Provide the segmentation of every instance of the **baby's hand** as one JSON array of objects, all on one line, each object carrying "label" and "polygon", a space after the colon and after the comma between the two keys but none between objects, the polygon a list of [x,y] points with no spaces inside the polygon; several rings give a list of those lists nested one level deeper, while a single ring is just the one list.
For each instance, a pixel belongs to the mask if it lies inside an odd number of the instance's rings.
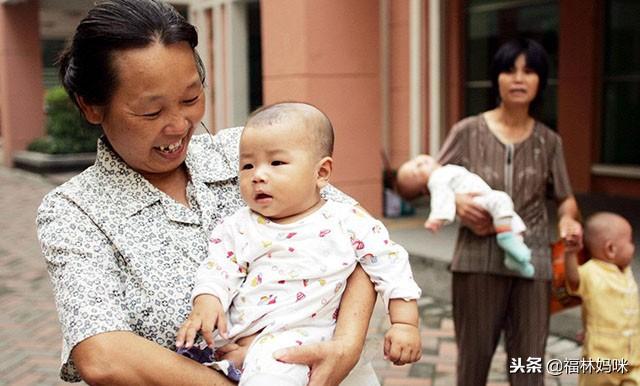
[{"label": "baby's hand", "polygon": [[384,357],[396,365],[402,365],[418,361],[422,355],[421,350],[422,348],[419,328],[410,324],[400,323],[393,323],[385,335],[384,348]]},{"label": "baby's hand", "polygon": [[215,356],[216,354],[216,360],[228,360],[232,362],[237,369],[242,369],[244,362],[248,349],[255,338],[257,337],[258,333],[256,334],[238,339],[235,343],[230,343],[216,349]]},{"label": "baby's hand", "polygon": [[434,233],[438,232],[442,227],[444,225],[444,221],[443,220],[439,220],[431,219],[433,220],[429,220],[425,221],[424,226],[426,229]]},{"label": "baby's hand", "polygon": [[575,254],[579,252],[583,248],[581,243],[572,240],[562,239],[564,247],[564,253],[567,254]]},{"label": "baby's hand", "polygon": [[179,348],[184,346],[189,349],[193,344],[197,332],[200,331],[204,339],[210,348],[214,346],[213,332],[216,327],[222,337],[227,338],[227,325],[222,306],[218,298],[212,295],[203,294],[196,297],[193,302],[192,312],[180,328],[176,337],[176,346]]}]

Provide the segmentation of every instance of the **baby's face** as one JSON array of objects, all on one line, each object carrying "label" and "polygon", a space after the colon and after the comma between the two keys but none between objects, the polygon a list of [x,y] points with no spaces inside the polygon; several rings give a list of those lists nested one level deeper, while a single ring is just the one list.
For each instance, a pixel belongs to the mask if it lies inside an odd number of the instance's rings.
[{"label": "baby's face", "polygon": [[629,223],[625,221],[619,225],[621,228],[618,233],[618,237],[613,242],[615,248],[615,264],[621,269],[627,267],[631,262],[633,258],[635,250],[632,235],[632,229]]},{"label": "baby's face", "polygon": [[437,162],[429,155],[422,154],[404,163],[398,171],[397,181],[399,188],[410,196],[416,196],[427,193],[427,185],[430,176],[437,166]]},{"label": "baby's face", "polygon": [[317,155],[307,143],[309,139],[305,134],[306,130],[296,129],[296,124],[288,123],[257,128],[249,127],[244,129],[240,143],[240,169],[239,174],[241,194],[247,205],[253,210],[266,217],[276,220],[293,216],[304,211],[318,202],[319,198],[318,164]]}]

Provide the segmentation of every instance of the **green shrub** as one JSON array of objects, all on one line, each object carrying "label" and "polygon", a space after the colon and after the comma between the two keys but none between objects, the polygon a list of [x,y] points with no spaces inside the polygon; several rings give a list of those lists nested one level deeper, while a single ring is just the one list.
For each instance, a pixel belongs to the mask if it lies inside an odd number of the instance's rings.
[{"label": "green shrub", "polygon": [[59,86],[48,90],[45,96],[45,101],[47,114],[46,131],[46,136],[35,140],[28,146],[28,150],[51,154],[62,154],[88,152],[96,152],[97,138],[101,135],[101,131],[98,126],[91,125],[86,122],[63,88]]}]

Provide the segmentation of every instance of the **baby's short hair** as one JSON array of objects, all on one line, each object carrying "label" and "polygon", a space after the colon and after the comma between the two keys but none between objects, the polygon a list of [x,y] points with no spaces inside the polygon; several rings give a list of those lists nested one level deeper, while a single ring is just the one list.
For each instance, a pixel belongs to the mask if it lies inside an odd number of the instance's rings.
[{"label": "baby's short hair", "polygon": [[584,240],[587,248],[590,252],[601,246],[599,245],[608,240],[612,240],[620,236],[621,229],[620,225],[628,222],[624,217],[612,212],[597,212],[587,218],[584,229]]},{"label": "baby's short hair", "polygon": [[251,127],[255,128],[287,123],[292,117],[299,118],[303,123],[301,129],[309,130],[309,132],[313,137],[315,146],[320,158],[333,155],[334,141],[334,133],[332,125],[328,117],[317,107],[307,103],[297,102],[281,102],[263,106],[251,113],[246,122],[245,127]]}]

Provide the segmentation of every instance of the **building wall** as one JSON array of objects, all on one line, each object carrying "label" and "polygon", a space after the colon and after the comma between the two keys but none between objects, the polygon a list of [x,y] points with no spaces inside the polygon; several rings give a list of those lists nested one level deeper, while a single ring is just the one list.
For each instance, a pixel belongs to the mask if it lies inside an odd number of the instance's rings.
[{"label": "building wall", "polygon": [[[411,0],[372,1],[368,0],[330,1],[262,0],[261,4],[263,53],[264,103],[293,99],[304,100],[315,104],[328,113],[336,128],[336,168],[333,182],[375,213],[381,213],[382,138],[387,140],[387,153],[391,167],[396,167],[410,156],[412,141],[410,134],[410,34]],[[601,52],[603,41],[602,10],[604,1],[563,0],[558,2],[560,10],[560,48],[558,84],[558,130],[564,139],[566,160],[576,192],[599,192],[640,197],[640,179],[594,173],[591,167],[599,161],[601,121]],[[0,6],[0,118],[7,165],[12,151],[24,148],[29,141],[43,132],[42,91],[37,75],[41,70],[37,25],[42,24],[44,34],[63,36],[50,19],[38,20],[39,2],[33,0]],[[440,1],[444,11],[443,29],[444,43],[443,95],[445,132],[462,117],[464,98],[464,0]],[[217,87],[217,116],[213,110],[213,98],[209,111],[210,121],[221,121],[215,127],[237,123],[238,118],[222,120],[239,101],[229,91],[235,77],[224,75],[238,68],[230,58],[217,61],[223,76],[216,81],[212,70],[208,79],[212,88]],[[423,27],[421,98],[421,128],[420,150],[427,151],[430,129],[427,125],[429,113],[427,73],[429,62],[426,49],[428,13],[424,8]],[[226,7],[218,20],[222,51],[215,55],[227,57],[236,45],[226,35],[231,26]],[[200,33],[211,52],[210,65],[214,69],[213,12],[205,8]],[[87,10],[57,9],[55,3],[42,2],[51,15],[63,15],[67,18],[78,17]],[[388,95],[382,95],[381,53],[388,59],[387,78]],[[386,23],[388,45],[382,53],[381,23]],[[388,20],[381,20],[380,4],[387,4]],[[194,0],[189,4],[192,9],[206,7],[202,1]],[[383,111],[389,112],[383,122]]]},{"label": "building wall", "polygon": [[336,138],[334,171],[332,183],[358,200],[364,207],[375,215],[382,214],[382,175],[380,109],[379,47],[379,10],[376,3],[368,0],[335,1],[329,0],[300,1],[296,0],[270,0],[261,2],[263,50],[263,80],[265,104],[286,100],[296,100],[308,102],[317,106],[329,116],[335,129]]},{"label": "building wall", "polygon": [[[429,146],[429,129],[426,125],[429,121],[428,69],[429,63],[427,46],[428,10],[423,5],[418,30],[419,47],[418,52],[412,52],[410,44],[412,37],[410,16],[411,10],[411,0],[394,0],[388,2],[388,20],[381,20],[381,23],[388,23],[388,33],[389,45],[387,54],[389,63],[388,74],[389,89],[388,102],[389,120],[387,149],[390,167],[394,169],[411,157],[412,150],[411,125],[416,124],[419,132],[417,148],[419,152],[428,152]],[[411,68],[411,55],[418,55],[419,60],[418,69],[419,79],[412,79]],[[417,105],[419,110],[418,123],[413,123],[411,117],[411,108],[412,98],[417,98]],[[418,83],[420,91],[417,95],[411,95],[411,86],[414,81]]]},{"label": "building wall", "polygon": [[38,0],[33,0],[12,4],[0,4],[0,102],[1,120],[4,160],[4,166],[13,166],[12,156],[15,151],[24,150],[31,141],[43,134],[44,113],[43,108],[42,66],[40,54],[40,38],[38,33],[39,17],[38,19],[39,4]]},{"label": "building wall", "polygon": [[598,87],[597,82],[599,70],[599,48],[600,44],[598,24],[599,16],[595,1],[567,0],[560,2],[559,62],[558,69],[558,133],[563,137],[565,156],[573,187],[576,192],[588,192],[591,186],[591,164],[597,160],[595,150],[597,142],[595,136],[599,129],[599,105],[597,101]]},{"label": "building wall", "polygon": [[389,51],[388,55],[389,59],[389,142],[388,146],[390,166],[395,169],[410,156],[409,105],[410,97],[409,93],[410,69],[409,56],[410,52],[409,29],[409,0],[404,0],[391,1],[389,5]]},{"label": "building wall", "polygon": [[[565,157],[573,188],[576,193],[594,192],[640,198],[640,167],[622,168],[613,167],[614,172],[608,173],[602,172],[594,173],[593,168],[600,160],[600,140],[602,129],[602,61],[604,38],[603,14],[604,10],[604,1],[563,0],[558,2],[560,15],[559,37],[558,92],[558,116],[557,129],[563,140]],[[465,0],[450,0],[445,2],[445,54],[446,124],[448,128],[462,117],[464,109],[464,90],[463,92],[465,54],[464,39],[465,15],[464,10]],[[633,170],[626,173],[622,170]]]},{"label": "building wall", "polygon": [[447,133],[452,125],[462,118],[464,97],[463,93],[464,69],[464,15],[463,8],[464,0],[450,0],[445,2],[444,21],[445,70],[443,74],[445,78],[445,92],[446,98],[444,119]]}]

